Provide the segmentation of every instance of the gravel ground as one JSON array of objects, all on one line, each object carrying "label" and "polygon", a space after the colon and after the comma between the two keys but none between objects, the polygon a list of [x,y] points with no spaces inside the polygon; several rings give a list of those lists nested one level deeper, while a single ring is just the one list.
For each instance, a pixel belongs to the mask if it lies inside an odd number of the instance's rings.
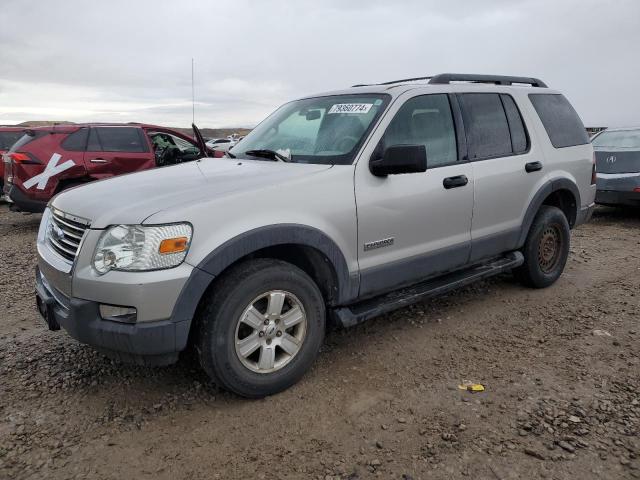
[{"label": "gravel ground", "polygon": [[[553,288],[532,291],[515,284],[509,275],[483,282],[436,300],[406,308],[349,330],[330,333],[317,363],[300,384],[281,394],[259,401],[247,401],[217,390],[188,357],[168,369],[148,369],[117,364],[69,338],[64,332],[48,332],[35,311],[33,293],[34,245],[39,217],[11,213],[0,204],[0,478],[82,478],[227,479],[234,478],[387,479],[640,478],[640,212],[599,208],[593,221],[573,232],[572,253],[565,273]],[[466,380],[482,383],[487,390],[474,394],[459,390],[458,385]]]}]

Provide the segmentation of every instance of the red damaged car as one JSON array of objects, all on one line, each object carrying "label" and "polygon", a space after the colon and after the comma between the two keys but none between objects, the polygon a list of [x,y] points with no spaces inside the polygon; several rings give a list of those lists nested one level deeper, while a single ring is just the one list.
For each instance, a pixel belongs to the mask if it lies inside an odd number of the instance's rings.
[{"label": "red damaged car", "polygon": [[194,125],[195,140],[172,129],[147,124],[74,124],[23,129],[24,133],[4,156],[4,193],[13,210],[31,212],[42,212],[50,198],[61,191],[85,183],[118,175],[195,160],[214,154],[206,146],[198,130]]},{"label": "red damaged car", "polygon": [[2,160],[2,155],[11,148],[11,147],[23,134],[26,128],[22,127],[10,127],[0,126],[0,197],[2,197],[2,191],[4,179],[4,163]]}]

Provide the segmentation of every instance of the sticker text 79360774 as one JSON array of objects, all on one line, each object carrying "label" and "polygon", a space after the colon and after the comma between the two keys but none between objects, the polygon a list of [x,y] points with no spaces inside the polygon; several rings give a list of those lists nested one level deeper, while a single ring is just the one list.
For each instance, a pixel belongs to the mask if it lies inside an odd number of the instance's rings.
[{"label": "sticker text 79360774", "polygon": [[369,112],[373,104],[367,103],[346,103],[344,104],[334,104],[329,110],[328,114],[345,113],[365,114]]}]

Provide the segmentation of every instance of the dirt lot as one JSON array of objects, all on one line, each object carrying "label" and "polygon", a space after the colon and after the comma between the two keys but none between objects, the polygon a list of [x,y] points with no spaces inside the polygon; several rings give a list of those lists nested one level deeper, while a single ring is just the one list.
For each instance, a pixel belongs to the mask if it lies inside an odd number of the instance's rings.
[{"label": "dirt lot", "polygon": [[[504,480],[512,478],[640,478],[640,214],[610,209],[598,210],[593,221],[573,232],[572,252],[566,272],[556,285],[540,292],[521,288],[508,275],[470,287],[432,302],[407,308],[350,330],[330,333],[316,366],[295,388],[261,401],[246,401],[215,389],[189,358],[162,370],[119,365],[72,340],[63,332],[48,332],[35,311],[33,293],[34,244],[39,217],[13,214],[0,206],[0,478],[107,478],[202,479],[261,478],[364,479],[475,478]],[[462,380],[478,381],[486,386],[486,392],[473,394],[457,389]]]}]

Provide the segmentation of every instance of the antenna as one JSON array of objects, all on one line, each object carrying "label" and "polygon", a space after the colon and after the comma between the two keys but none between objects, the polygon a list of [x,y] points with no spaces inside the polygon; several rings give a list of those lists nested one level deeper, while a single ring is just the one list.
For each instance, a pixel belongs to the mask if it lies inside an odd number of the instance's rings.
[{"label": "antenna", "polygon": [[195,99],[194,78],[194,59],[192,56],[191,69],[191,75],[192,97],[192,123],[195,124]]}]

